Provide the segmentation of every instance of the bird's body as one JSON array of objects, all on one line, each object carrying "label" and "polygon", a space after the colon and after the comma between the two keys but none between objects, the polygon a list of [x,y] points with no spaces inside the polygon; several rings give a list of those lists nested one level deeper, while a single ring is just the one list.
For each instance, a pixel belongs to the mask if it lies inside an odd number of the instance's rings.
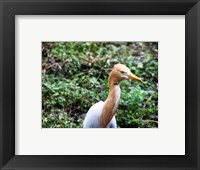
[{"label": "bird's body", "polygon": [[120,87],[119,85],[120,81],[127,79],[133,79],[142,82],[142,80],[138,77],[132,74],[128,68],[124,65],[120,64],[116,64],[110,73],[108,83],[109,81],[109,94],[105,102],[100,101],[92,106],[87,113],[85,119],[84,118],[83,128],[117,128],[117,122],[116,124],[115,114],[119,103],[120,97]]},{"label": "bird's body", "polygon": [[[102,115],[103,109],[105,106],[106,102],[101,101],[99,102],[94,104],[89,110],[86,115],[84,122],[84,128],[101,128],[101,125],[99,119]],[[110,90],[113,91],[115,97],[112,98],[114,103],[113,107],[112,112],[116,110],[119,102],[120,96],[120,86],[118,85],[114,85],[114,88]],[[113,116],[111,120],[106,127],[107,128],[117,128],[117,126],[115,116]]]},{"label": "bird's body", "polygon": [[[99,121],[99,118],[102,112],[103,108],[105,104],[105,102],[101,101],[97,103],[96,103],[91,107],[87,113],[87,114],[84,121],[84,128],[101,128]],[[115,117],[114,115],[112,119],[106,127],[107,128],[117,128],[117,126]],[[94,113],[96,114],[93,114]]]}]

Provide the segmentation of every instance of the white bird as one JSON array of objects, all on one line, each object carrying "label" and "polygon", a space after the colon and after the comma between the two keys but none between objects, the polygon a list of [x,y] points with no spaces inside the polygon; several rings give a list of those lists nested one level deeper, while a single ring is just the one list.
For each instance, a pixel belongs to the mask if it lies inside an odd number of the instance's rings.
[{"label": "white bird", "polygon": [[83,124],[83,128],[117,128],[117,124],[116,122],[115,115],[118,105],[120,97],[120,87],[119,85],[120,81],[129,79],[136,80],[140,82],[142,82],[142,80],[138,77],[136,75],[132,74],[129,68],[122,64],[116,64],[113,68],[109,75],[108,84],[109,82],[109,94],[107,98],[104,102],[102,101],[99,102],[94,104],[89,110],[86,115]]}]

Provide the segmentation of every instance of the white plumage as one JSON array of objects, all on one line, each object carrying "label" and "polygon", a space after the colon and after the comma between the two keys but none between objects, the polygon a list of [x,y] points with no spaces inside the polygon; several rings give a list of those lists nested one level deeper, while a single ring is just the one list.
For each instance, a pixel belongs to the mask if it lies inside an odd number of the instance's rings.
[{"label": "white plumage", "polygon": [[[84,122],[83,128],[101,128],[99,120],[99,116],[101,115],[105,102],[101,101],[99,102],[94,104],[89,110],[86,115]],[[107,128],[117,128],[117,126],[115,116],[113,116],[112,120],[110,122],[106,127]]]}]

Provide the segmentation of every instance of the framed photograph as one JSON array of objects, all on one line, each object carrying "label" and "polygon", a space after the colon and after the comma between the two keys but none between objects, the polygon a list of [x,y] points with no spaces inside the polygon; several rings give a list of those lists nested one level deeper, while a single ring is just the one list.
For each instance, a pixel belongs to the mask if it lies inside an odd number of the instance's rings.
[{"label": "framed photograph", "polygon": [[[158,128],[158,42],[82,42],[42,42],[42,68],[41,72],[42,76],[42,128],[106,128]],[[135,75],[142,74],[147,81]],[[124,85],[124,89],[119,87]]]},{"label": "framed photograph", "polygon": [[196,170],[200,169],[200,139],[199,128],[200,120],[198,103],[199,99],[199,46],[200,39],[199,34],[200,4],[198,0],[145,1],[127,0],[94,1],[80,0],[75,1],[61,0],[25,0],[2,0],[0,4],[1,10],[0,28],[1,46],[0,96],[1,115],[0,165],[1,169],[125,169],[181,169]]}]

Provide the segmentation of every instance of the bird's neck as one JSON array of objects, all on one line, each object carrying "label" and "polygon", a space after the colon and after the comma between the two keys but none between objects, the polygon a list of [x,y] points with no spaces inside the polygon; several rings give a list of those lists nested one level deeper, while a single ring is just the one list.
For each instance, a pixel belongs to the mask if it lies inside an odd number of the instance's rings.
[{"label": "bird's neck", "polygon": [[104,128],[107,126],[112,119],[116,112],[118,105],[120,97],[120,89],[119,82],[116,81],[116,80],[112,74],[110,74],[109,79],[109,93],[107,98],[105,102],[105,104],[103,108],[102,114],[101,114],[99,119],[101,127]]}]

